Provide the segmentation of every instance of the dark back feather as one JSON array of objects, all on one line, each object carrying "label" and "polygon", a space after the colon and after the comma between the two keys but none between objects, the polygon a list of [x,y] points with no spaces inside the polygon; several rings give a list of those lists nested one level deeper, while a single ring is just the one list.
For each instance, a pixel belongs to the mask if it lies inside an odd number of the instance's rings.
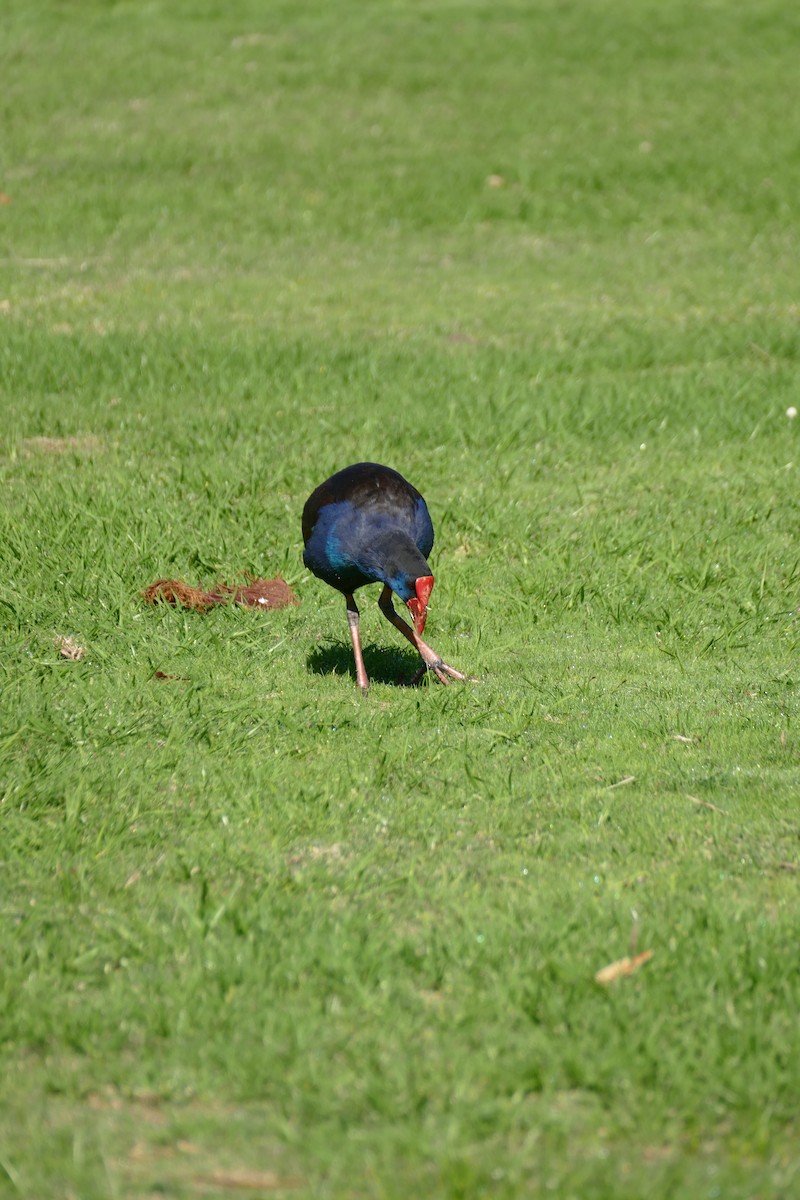
[{"label": "dark back feather", "polygon": [[374,463],[359,463],[339,471],[314,490],[303,508],[302,527],[305,546],[304,561],[313,572],[339,590],[349,592],[367,582],[382,579],[404,598],[413,594],[413,580],[431,573],[426,561],[433,544],[433,528],[426,504],[418,490],[393,469]]}]

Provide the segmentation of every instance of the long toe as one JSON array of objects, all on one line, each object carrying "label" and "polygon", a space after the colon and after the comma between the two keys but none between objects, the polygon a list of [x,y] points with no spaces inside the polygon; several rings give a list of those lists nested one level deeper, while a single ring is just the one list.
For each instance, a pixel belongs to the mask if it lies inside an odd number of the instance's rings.
[{"label": "long toe", "polygon": [[450,683],[450,679],[466,680],[466,676],[450,666],[442,660],[439,660],[431,665],[431,669],[439,681],[446,684]]}]

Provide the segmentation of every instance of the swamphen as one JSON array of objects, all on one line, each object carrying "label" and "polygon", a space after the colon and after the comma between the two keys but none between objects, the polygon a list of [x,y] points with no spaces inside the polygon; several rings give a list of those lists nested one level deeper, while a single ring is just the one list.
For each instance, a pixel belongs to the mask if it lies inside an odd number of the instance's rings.
[{"label": "swamphen", "polygon": [[[355,660],[357,684],[366,693],[369,683],[363,660],[359,629],[359,612],[352,593],[358,588],[373,581],[385,584],[378,601],[381,612],[417,650],[424,662],[414,681],[429,668],[440,682],[447,683],[452,678],[463,680],[467,677],[445,663],[421,637],[426,623],[427,605],[435,581],[426,559],[433,545],[434,532],[427,506],[421,494],[394,469],[372,463],[359,463],[340,470],[315,489],[305,504],[302,516],[305,565],[317,576],[344,594]],[[396,613],[392,600],[392,591],[405,602],[413,618],[413,629]]]}]

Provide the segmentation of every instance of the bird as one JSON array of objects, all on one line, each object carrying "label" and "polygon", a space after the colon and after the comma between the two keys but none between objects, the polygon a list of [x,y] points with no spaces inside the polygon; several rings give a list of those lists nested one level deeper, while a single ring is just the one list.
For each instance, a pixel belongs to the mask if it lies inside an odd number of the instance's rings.
[{"label": "bird", "polygon": [[[366,694],[369,684],[361,647],[358,610],[353,593],[365,584],[380,582],[384,584],[378,603],[381,613],[416,649],[424,663],[411,682],[418,682],[428,670],[442,683],[468,678],[448,664],[422,639],[434,578],[427,560],[434,542],[434,530],[426,502],[418,490],[393,468],[370,462],[361,462],[339,470],[315,489],[306,502],[302,514],[303,560],[309,571],[344,595],[349,629],[355,661],[357,686]],[[394,610],[393,593],[406,604],[413,621],[413,628]]]}]

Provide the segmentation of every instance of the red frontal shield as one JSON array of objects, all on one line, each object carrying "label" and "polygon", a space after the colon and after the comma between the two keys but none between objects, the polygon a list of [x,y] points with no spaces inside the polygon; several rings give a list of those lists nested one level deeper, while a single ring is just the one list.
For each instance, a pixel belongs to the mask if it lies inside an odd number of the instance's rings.
[{"label": "red frontal shield", "polygon": [[419,577],[415,582],[416,597],[410,599],[406,602],[413,619],[414,626],[419,637],[423,634],[426,621],[428,601],[434,585],[434,576]]}]

